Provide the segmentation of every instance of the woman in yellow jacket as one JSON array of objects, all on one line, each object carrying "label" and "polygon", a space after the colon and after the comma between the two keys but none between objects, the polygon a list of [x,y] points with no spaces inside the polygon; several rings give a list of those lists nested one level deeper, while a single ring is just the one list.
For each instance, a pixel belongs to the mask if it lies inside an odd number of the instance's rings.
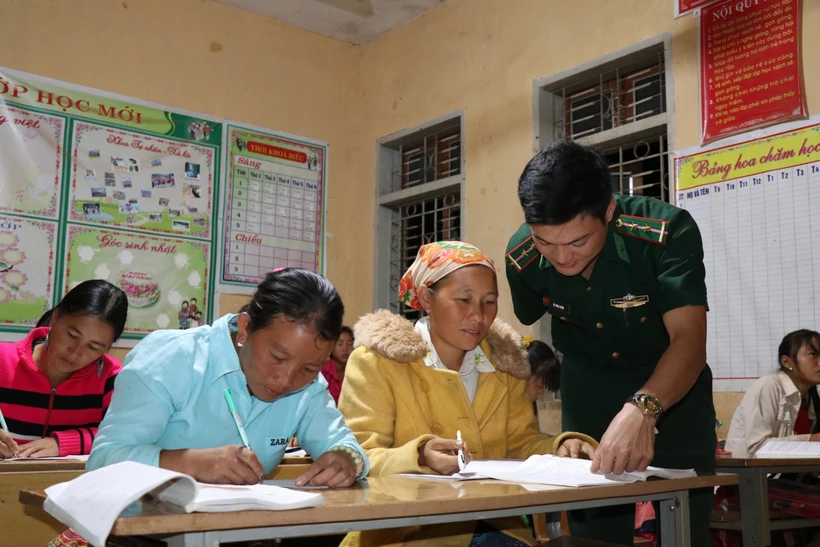
[{"label": "woman in yellow jacket", "polygon": [[[409,472],[451,474],[459,470],[455,452],[461,446],[467,456],[479,459],[524,459],[534,454],[556,454],[575,457],[592,456],[594,440],[582,434],[566,433],[554,437],[540,433],[526,385],[530,370],[521,337],[509,326],[496,318],[498,293],[495,266],[476,248],[463,242],[441,242],[424,245],[400,283],[399,297],[405,304],[426,313],[415,325],[402,317],[384,310],[362,317],[354,329],[357,348],[350,356],[338,407],[371,461],[371,475],[381,476]],[[396,545],[465,547],[469,545],[533,545],[535,540],[520,517],[481,522],[458,523],[380,531],[353,532],[344,539],[343,547]],[[462,432],[463,444],[455,440],[457,429]]]}]

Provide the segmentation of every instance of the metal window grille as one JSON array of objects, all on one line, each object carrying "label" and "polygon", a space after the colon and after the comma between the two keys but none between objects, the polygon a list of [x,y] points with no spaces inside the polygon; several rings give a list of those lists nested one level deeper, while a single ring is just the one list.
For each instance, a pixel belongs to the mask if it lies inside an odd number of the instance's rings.
[{"label": "metal window grille", "polygon": [[445,195],[428,198],[399,206],[394,209],[394,218],[391,224],[390,279],[390,309],[412,320],[418,319],[421,314],[416,310],[398,301],[398,291],[401,278],[413,262],[421,246],[428,243],[445,240],[456,240],[460,239],[461,211],[460,192],[453,192]]},{"label": "metal window grille", "polygon": [[563,87],[548,90],[552,97],[552,124],[553,140],[564,138],[578,139],[635,122],[648,117],[666,112],[666,87],[663,52],[659,52],[650,62],[627,64],[605,71]]},{"label": "metal window grille", "polygon": [[626,195],[635,195],[655,197],[667,201],[669,180],[668,165],[668,155],[667,140],[665,134],[652,138],[642,139],[631,143],[603,150],[604,155],[610,167],[613,192]]},{"label": "metal window grille", "polygon": [[424,135],[418,140],[406,145],[398,145],[400,164],[391,174],[391,188],[395,191],[413,187],[457,175],[461,174],[461,139],[460,124],[454,127],[450,126],[430,134]]}]

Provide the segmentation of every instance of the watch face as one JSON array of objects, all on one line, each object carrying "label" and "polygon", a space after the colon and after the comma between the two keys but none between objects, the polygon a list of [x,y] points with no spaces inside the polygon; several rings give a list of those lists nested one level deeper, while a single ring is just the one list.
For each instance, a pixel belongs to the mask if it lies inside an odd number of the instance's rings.
[{"label": "watch face", "polygon": [[659,413],[661,409],[660,403],[657,399],[653,397],[645,396],[643,399],[643,404],[648,411],[652,413]]}]

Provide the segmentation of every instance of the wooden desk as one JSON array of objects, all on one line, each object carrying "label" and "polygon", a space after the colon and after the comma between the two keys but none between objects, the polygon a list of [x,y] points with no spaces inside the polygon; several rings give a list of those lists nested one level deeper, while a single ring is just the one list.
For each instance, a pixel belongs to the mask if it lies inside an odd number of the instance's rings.
[{"label": "wooden desk", "polygon": [[0,461],[0,476],[6,473],[21,472],[60,471],[85,471],[85,462],[70,460],[48,460],[28,459],[29,460],[4,461]]},{"label": "wooden desk", "polygon": [[18,501],[21,488],[39,488],[43,489],[58,483],[69,481],[80,475],[84,471],[78,470],[10,471],[10,467],[17,464],[10,462],[0,466],[0,544],[4,544],[2,538],[14,538],[14,545],[45,545],[65,530],[65,526],[43,511],[21,505]]},{"label": "wooden desk", "polygon": [[739,479],[738,492],[740,501],[741,517],[740,522],[712,522],[711,527],[742,531],[743,547],[769,547],[771,543],[771,530],[791,529],[820,526],[820,519],[792,518],[772,520],[769,510],[767,487],[767,475],[777,473],[820,472],[820,458],[786,458],[770,459],[753,457],[747,458],[717,457],[718,471],[738,474]]},{"label": "wooden desk", "polygon": [[[707,475],[694,478],[650,481],[642,483],[573,488],[544,486],[537,491],[529,491],[521,485],[496,481],[465,481],[422,480],[402,477],[376,477],[347,489],[323,490],[324,506],[288,511],[251,511],[228,513],[169,514],[167,506],[146,501],[139,516],[121,517],[114,524],[112,534],[122,536],[154,535],[164,537],[171,547],[211,547],[230,542],[343,533],[355,530],[366,530],[464,521],[634,503],[641,501],[660,501],[661,540],[663,546],[690,547],[688,520],[689,516],[688,489],[738,484],[736,475]],[[26,505],[41,507],[46,497],[42,490],[22,490],[19,500]]]}]

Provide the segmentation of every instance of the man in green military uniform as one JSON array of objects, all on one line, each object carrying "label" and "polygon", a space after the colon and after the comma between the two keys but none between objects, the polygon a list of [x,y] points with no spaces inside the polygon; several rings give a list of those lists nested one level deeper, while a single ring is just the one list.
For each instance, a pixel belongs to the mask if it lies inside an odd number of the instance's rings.
[{"label": "man in green military uniform", "polygon": [[[564,354],[561,376],[563,430],[580,431],[601,441],[591,464],[593,471],[617,472],[646,469],[646,465],[714,472],[716,443],[711,371],[706,363],[706,319],[707,305],[702,242],[698,227],[688,212],[653,198],[612,195],[609,167],[597,150],[570,142],[559,142],[541,151],[529,163],[520,178],[518,192],[526,220],[509,241],[506,258],[508,279],[516,315],[523,324],[532,324],[546,313],[550,315],[553,343]],[[631,545],[634,532],[634,505],[571,513],[570,520],[571,535]],[[713,494],[708,490],[690,492],[692,546],[710,546],[708,525]]]}]

